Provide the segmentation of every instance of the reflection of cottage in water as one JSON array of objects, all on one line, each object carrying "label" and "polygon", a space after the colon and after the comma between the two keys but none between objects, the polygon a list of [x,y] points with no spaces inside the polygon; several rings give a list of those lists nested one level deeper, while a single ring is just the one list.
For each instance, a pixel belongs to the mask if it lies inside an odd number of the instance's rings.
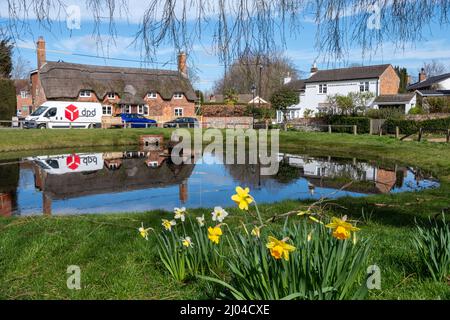
[{"label": "reflection of cottage in water", "polygon": [[[151,151],[147,152],[132,152],[108,153],[97,155],[75,155],[50,158],[34,162],[35,182],[37,188],[43,192],[43,208],[45,214],[51,214],[52,200],[61,200],[93,195],[115,193],[154,188],[160,188],[179,185],[179,197],[181,202],[186,202],[188,198],[187,180],[191,175],[196,164],[188,165],[184,164],[179,166],[173,164],[159,151]],[[83,164],[89,159],[101,159],[100,164],[96,163],[91,171],[89,165],[83,170],[79,167],[73,166],[72,172],[61,166],[71,166],[73,162]],[[59,159],[58,169],[46,168],[45,164],[51,163],[56,164],[55,159]],[[72,160],[77,156],[80,160]]]}]

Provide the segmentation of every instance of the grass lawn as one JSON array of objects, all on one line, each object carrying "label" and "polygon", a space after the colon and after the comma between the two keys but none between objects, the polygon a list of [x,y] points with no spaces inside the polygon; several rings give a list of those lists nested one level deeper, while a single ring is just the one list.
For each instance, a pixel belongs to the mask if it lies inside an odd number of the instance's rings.
[{"label": "grass lawn", "polygon": [[[181,285],[173,281],[157,258],[152,237],[148,243],[139,237],[136,229],[143,221],[146,226],[160,228],[160,219],[170,216],[167,212],[157,211],[124,215],[109,215],[101,216],[12,218],[0,219],[0,299],[208,299],[211,288],[203,282],[195,280]],[[282,151],[306,151],[311,154],[325,151],[333,155],[352,156],[383,161],[395,161],[417,166],[430,171],[441,180],[441,188],[417,193],[408,193],[397,195],[382,195],[363,198],[344,198],[337,201],[343,208],[335,214],[347,214],[360,221],[361,237],[373,237],[370,262],[379,266],[382,272],[382,290],[370,292],[370,299],[450,299],[450,287],[448,283],[436,283],[427,278],[411,245],[410,240],[415,231],[414,220],[425,221],[428,216],[437,214],[450,208],[450,146],[445,144],[401,142],[391,138],[337,134],[300,133],[289,132],[281,134]],[[36,144],[43,149],[68,147],[76,149],[80,146],[134,144],[140,134],[162,131],[147,130],[73,131],[0,131],[0,151],[23,151]],[[66,270],[69,265],[81,266],[83,290],[71,291],[66,288]],[[266,217],[300,208],[304,203],[293,201],[261,206],[261,210]],[[240,213],[237,209],[231,208],[232,222],[237,224]],[[211,209],[199,209],[190,211],[192,215],[210,214]],[[7,158],[4,152],[0,157]]]}]

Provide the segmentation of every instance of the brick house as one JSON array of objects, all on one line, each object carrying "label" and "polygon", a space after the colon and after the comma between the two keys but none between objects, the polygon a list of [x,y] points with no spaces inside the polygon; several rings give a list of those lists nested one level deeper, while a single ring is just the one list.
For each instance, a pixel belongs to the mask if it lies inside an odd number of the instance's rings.
[{"label": "brick house", "polygon": [[38,69],[31,73],[32,94],[33,106],[37,107],[48,101],[100,102],[103,106],[103,114],[106,118],[116,116],[122,113],[137,113],[160,122],[169,121],[182,116],[191,117],[195,116],[195,103],[197,98],[191,83],[187,76],[186,54],[181,53],[178,58],[178,71],[151,69],[145,69],[88,65],[60,62],[54,62],[46,61],[45,40],[41,37],[37,43],[37,55]]},{"label": "brick house", "polygon": [[33,100],[31,94],[29,80],[25,79],[14,80],[16,90],[17,110],[17,117],[24,118],[30,115],[33,111]]},{"label": "brick house", "polygon": [[[294,81],[287,77],[285,81],[285,86],[295,90],[299,93],[299,103],[288,108],[288,119],[303,118],[307,112],[308,114],[315,113],[329,109],[329,101],[327,97],[335,95],[347,95],[350,93],[371,93],[374,98],[368,102],[367,108],[372,107],[373,100],[377,97],[385,95],[394,95],[398,94],[400,83],[400,79],[392,65],[388,64],[345,68],[326,70],[319,70],[315,64],[311,69],[310,78]],[[283,119],[283,115],[281,111],[277,112],[277,119],[280,123]]]}]

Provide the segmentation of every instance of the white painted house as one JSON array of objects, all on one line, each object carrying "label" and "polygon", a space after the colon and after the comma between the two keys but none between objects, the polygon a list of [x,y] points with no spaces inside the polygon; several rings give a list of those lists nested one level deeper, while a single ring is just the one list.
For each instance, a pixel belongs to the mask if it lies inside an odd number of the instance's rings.
[{"label": "white painted house", "polygon": [[[375,98],[368,102],[367,107],[378,107],[373,105],[374,99],[382,95],[397,95],[399,88],[400,80],[394,68],[389,64],[381,65],[357,67],[346,68],[327,70],[320,70],[314,65],[311,70],[311,74],[308,79],[292,81],[288,78],[285,81],[285,85],[299,92],[299,103],[288,108],[288,119],[304,118],[308,113],[313,115],[328,108],[330,105],[328,101],[328,96],[339,95],[345,96],[350,93],[371,92]],[[283,112],[277,111],[277,122],[283,122]]]}]

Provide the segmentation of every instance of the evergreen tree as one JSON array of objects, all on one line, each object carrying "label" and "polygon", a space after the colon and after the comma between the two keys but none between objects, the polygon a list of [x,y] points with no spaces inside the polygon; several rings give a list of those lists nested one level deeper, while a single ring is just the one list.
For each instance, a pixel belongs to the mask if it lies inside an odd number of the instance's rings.
[{"label": "evergreen tree", "polygon": [[9,39],[5,39],[0,41],[0,79],[4,78],[9,79],[11,78],[11,74],[13,69],[12,55],[13,45],[11,44]]},{"label": "evergreen tree", "polygon": [[408,80],[408,73],[406,68],[402,68],[396,65],[395,70],[400,79],[399,93],[405,93],[407,92]]}]

